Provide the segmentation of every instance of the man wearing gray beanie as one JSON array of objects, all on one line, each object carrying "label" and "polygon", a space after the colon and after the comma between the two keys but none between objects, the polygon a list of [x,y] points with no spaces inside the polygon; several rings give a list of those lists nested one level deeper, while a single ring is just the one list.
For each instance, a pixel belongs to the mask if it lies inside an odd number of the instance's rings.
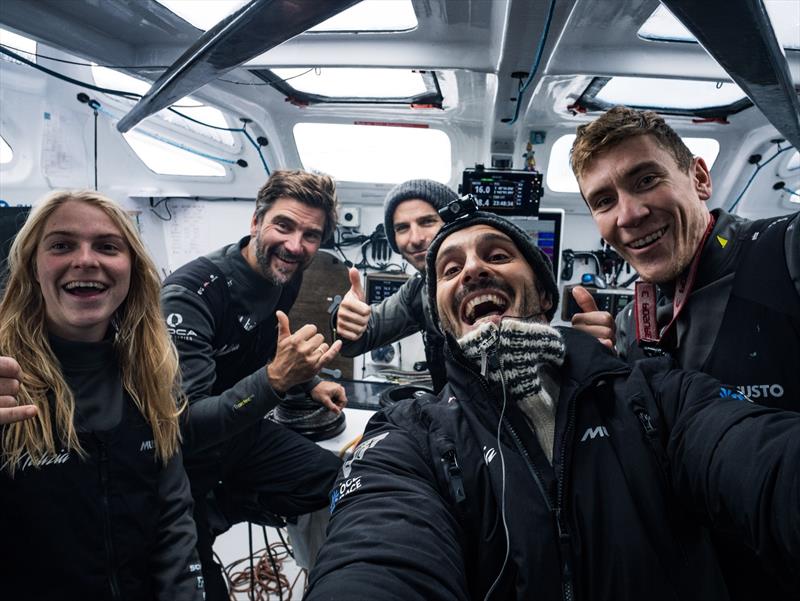
[{"label": "man wearing gray beanie", "polygon": [[702,373],[677,370],[668,358],[648,359],[629,366],[590,335],[575,329],[549,326],[558,302],[558,287],[548,259],[520,228],[498,216],[475,210],[463,201],[443,212],[444,225],[428,249],[426,276],[432,318],[444,331],[447,384],[438,396],[422,394],[382,409],[369,420],[358,448],[344,464],[330,497],[331,520],[308,585],[305,601],[364,599],[446,601],[520,601],[534,599],[727,599],[729,594],[705,528],[722,531],[743,542],[773,568],[776,578],[791,578],[800,562],[800,478],[800,414],[757,406],[739,393]]},{"label": "man wearing gray beanie", "polygon": [[349,274],[351,287],[333,317],[337,335],[343,340],[342,355],[352,357],[391,343],[417,332],[422,331],[427,363],[435,390],[439,390],[444,384],[444,371],[441,352],[443,342],[439,331],[428,319],[427,300],[424,290],[425,259],[428,247],[443,223],[437,211],[458,198],[454,191],[441,183],[425,179],[415,179],[399,184],[390,190],[384,202],[384,222],[386,235],[392,250],[402,255],[419,273],[407,281],[395,294],[373,306],[367,305],[358,270],[351,267]]}]

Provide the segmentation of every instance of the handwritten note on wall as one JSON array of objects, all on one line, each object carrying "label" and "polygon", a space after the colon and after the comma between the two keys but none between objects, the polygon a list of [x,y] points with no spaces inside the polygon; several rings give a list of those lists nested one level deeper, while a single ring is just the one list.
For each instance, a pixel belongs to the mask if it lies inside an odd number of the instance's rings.
[{"label": "handwritten note on wall", "polygon": [[[174,270],[197,257],[205,255],[218,248],[237,241],[248,234],[254,206],[254,202],[236,201],[215,201],[169,200],[169,211],[173,218],[164,222],[170,270]],[[165,213],[163,205],[159,212]]]}]

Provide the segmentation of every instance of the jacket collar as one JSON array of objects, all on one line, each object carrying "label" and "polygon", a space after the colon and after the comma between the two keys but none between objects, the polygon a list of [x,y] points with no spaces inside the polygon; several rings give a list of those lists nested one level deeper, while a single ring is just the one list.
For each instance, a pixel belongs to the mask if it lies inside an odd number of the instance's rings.
[{"label": "jacket collar", "polygon": [[[631,370],[627,363],[617,357],[590,335],[570,327],[556,327],[563,337],[566,348],[565,360],[558,372],[561,383],[560,399],[558,403],[566,402],[583,387],[607,375],[627,373]],[[449,389],[459,400],[470,401],[477,401],[481,404],[485,403],[487,394],[499,399],[503,393],[479,373],[479,368],[466,358],[452,335],[446,334],[445,359]]]},{"label": "jacket collar", "polygon": [[[742,223],[746,221],[742,218],[728,213],[721,209],[715,209],[710,212],[715,217],[715,224],[702,249],[694,289],[701,288],[709,283],[717,281],[728,273],[732,273],[735,268],[738,245],[742,243]],[[671,301],[674,295],[674,282],[666,285],[658,285],[659,290]]]}]

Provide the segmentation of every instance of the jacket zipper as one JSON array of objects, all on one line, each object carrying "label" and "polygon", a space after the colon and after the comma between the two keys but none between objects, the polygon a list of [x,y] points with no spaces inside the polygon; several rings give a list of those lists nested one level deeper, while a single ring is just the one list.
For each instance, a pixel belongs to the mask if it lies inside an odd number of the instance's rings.
[{"label": "jacket zipper", "polygon": [[548,510],[553,517],[557,533],[561,559],[562,593],[564,601],[573,601],[574,597],[572,567],[569,560],[570,554],[570,535],[561,508],[562,498],[563,462],[562,464],[561,477],[557,478],[558,496],[554,504],[552,499],[545,489],[540,475],[518,435],[510,423],[504,420],[504,426],[511,436],[517,448],[523,457],[527,467],[538,487]]},{"label": "jacket zipper", "polygon": [[[510,435],[515,445],[523,457],[526,465],[539,489],[547,509],[554,516],[560,544],[562,540],[562,533],[567,536],[564,540],[567,545],[569,544],[569,535],[565,527],[563,531],[560,521],[560,510],[554,512],[552,500],[545,489],[540,475],[530,458],[528,453],[516,432],[508,421],[504,417],[503,426]],[[565,559],[562,566],[562,589],[564,601],[573,601],[571,568]],[[475,373],[472,368],[456,358],[456,362],[477,378],[482,390],[487,398],[492,398],[492,394],[483,376]],[[510,539],[506,542],[510,547]]]},{"label": "jacket zipper", "polygon": [[[537,485],[548,510],[553,516],[557,532],[562,563],[562,594],[564,601],[574,601],[574,589],[572,569],[569,559],[571,554],[570,535],[565,518],[562,516],[561,505],[563,501],[566,442],[562,443],[561,449],[560,478],[557,474],[557,496],[555,510],[552,501],[545,489],[542,480],[528,453],[516,432],[507,420],[503,418],[503,426],[509,433],[517,448],[523,457],[527,467]],[[567,441],[569,432],[574,428],[575,414],[575,400],[590,386],[606,376],[615,375],[616,371],[599,374],[590,382],[578,388],[572,396],[568,410],[568,421],[563,440]],[[483,375],[476,373],[473,368],[454,353],[450,357],[466,371],[476,377],[483,392],[487,398],[492,398],[492,394]]]},{"label": "jacket zipper", "polygon": [[442,454],[442,460],[445,464],[445,472],[449,486],[452,499],[458,504],[462,503],[466,498],[463,480],[463,473],[458,463],[456,454],[454,448],[450,448]]},{"label": "jacket zipper", "polygon": [[576,399],[587,388],[584,386],[578,390],[574,396],[569,400],[567,423],[560,450],[559,475],[557,479],[557,486],[556,519],[562,563],[563,587],[563,594],[565,601],[574,601],[574,587],[572,569],[570,561],[571,555],[571,547],[570,534],[562,510],[564,499],[566,460],[566,443],[570,438],[570,433],[574,428]]},{"label": "jacket zipper", "polygon": [[[657,469],[665,494],[672,489],[669,480],[669,476],[665,471],[666,467],[660,458],[661,453],[666,453],[663,449],[661,441],[657,439],[658,434],[656,429],[652,422],[652,416],[648,413],[646,409],[640,408],[633,411],[639,420],[645,433],[647,441],[657,464]],[[683,563],[686,567],[690,564],[688,555],[683,542],[682,538],[676,535],[676,543],[680,551]],[[675,515],[675,510],[671,505],[667,505],[668,518],[672,524],[677,524],[679,521]]]},{"label": "jacket zipper", "polygon": [[112,528],[111,523],[110,508],[108,490],[108,456],[105,443],[99,442],[100,459],[99,468],[100,472],[101,488],[101,494],[103,510],[104,536],[105,547],[109,565],[108,570],[109,583],[113,600],[122,599],[118,582],[114,549],[111,537],[111,532]]}]

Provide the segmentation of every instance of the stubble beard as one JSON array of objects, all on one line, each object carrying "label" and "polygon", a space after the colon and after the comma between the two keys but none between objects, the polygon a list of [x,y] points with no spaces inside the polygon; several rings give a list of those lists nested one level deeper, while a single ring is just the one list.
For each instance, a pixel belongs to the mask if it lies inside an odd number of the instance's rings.
[{"label": "stubble beard", "polygon": [[458,330],[462,324],[460,320],[460,303],[470,293],[484,289],[498,289],[503,291],[510,297],[520,297],[521,303],[519,314],[512,317],[526,319],[542,315],[542,311],[535,286],[526,284],[520,295],[514,294],[514,290],[504,281],[494,278],[484,278],[471,285],[464,286],[456,292],[453,298],[451,308],[452,314],[456,316],[458,323],[454,323],[450,320],[448,314],[443,313],[439,307],[438,310],[443,330],[458,339],[466,333]]},{"label": "stubble beard", "polygon": [[[284,250],[281,246],[269,248],[262,244],[261,240],[257,238],[255,246],[255,255],[262,276],[273,285],[278,286],[286,285],[297,272],[304,270],[308,262],[304,260],[303,256],[295,255]],[[294,261],[298,261],[297,266],[294,270],[285,272],[279,269],[273,268],[271,261],[273,256]]]}]

